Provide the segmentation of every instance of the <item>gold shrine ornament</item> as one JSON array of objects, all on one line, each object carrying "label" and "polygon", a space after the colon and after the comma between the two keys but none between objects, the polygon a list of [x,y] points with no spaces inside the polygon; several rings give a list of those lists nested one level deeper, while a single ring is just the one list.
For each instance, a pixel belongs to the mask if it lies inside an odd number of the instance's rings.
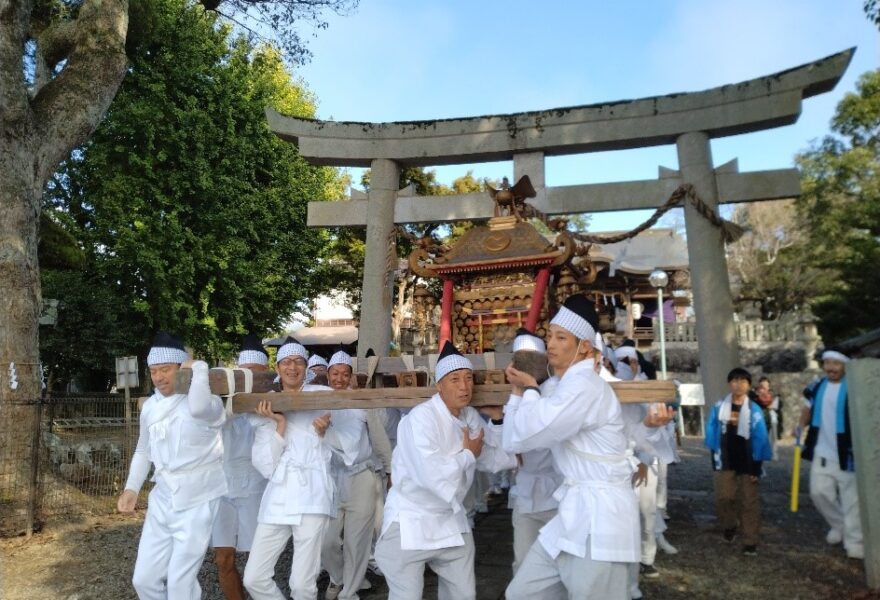
[{"label": "gold shrine ornament", "polygon": [[502,231],[493,231],[483,239],[483,245],[486,250],[490,252],[500,252],[507,248],[512,242],[510,235]]}]

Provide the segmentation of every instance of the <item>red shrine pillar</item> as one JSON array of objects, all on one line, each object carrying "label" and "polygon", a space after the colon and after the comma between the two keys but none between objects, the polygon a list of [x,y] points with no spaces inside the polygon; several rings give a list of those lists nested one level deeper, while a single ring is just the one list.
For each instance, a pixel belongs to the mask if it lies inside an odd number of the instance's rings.
[{"label": "red shrine pillar", "polygon": [[526,328],[533,333],[535,332],[547,287],[549,281],[550,271],[550,266],[545,266],[539,270],[526,322]]},{"label": "red shrine pillar", "polygon": [[439,341],[438,350],[442,350],[446,341],[452,341],[452,319],[453,297],[453,281],[450,277],[443,280],[443,291],[441,305],[440,337]]}]

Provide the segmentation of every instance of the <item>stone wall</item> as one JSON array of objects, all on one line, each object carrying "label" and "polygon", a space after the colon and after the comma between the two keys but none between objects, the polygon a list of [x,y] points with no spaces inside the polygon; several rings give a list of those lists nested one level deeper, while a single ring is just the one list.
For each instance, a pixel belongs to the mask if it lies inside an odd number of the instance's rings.
[{"label": "stone wall", "polygon": [[[803,401],[802,390],[812,381],[821,376],[822,372],[807,353],[803,345],[796,343],[754,345],[753,343],[740,345],[740,356],[744,367],[751,373],[755,385],[761,376],[767,376],[771,382],[771,390],[780,395],[783,403],[782,412],[784,436],[788,436],[799,418]],[[689,347],[677,345],[667,349],[667,367],[670,379],[675,379],[683,383],[701,383],[697,350],[695,344]],[[699,433],[696,411],[689,411],[687,422],[689,433]],[[653,350],[645,352],[647,358],[659,367],[659,354]],[[707,411],[716,400],[707,398]]]}]

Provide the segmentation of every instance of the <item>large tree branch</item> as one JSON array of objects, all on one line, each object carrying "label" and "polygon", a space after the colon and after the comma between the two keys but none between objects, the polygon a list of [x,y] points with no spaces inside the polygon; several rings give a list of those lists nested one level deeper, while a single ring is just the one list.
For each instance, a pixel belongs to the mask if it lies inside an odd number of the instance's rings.
[{"label": "large tree branch", "polygon": [[69,20],[56,23],[47,28],[38,36],[35,60],[35,84],[31,94],[36,96],[42,88],[51,80],[54,68],[60,62],[68,57],[76,42],[76,36],[77,20]]},{"label": "large tree branch", "polygon": [[0,0],[0,128],[5,131],[9,129],[11,125],[24,122],[29,114],[28,97],[24,77],[23,53],[30,25],[30,17],[33,7],[33,0]]},{"label": "large tree branch", "polygon": [[69,53],[67,63],[59,75],[41,89],[32,102],[35,122],[40,136],[36,167],[38,181],[45,181],[72,149],[86,141],[100,122],[114,97],[125,74],[127,63],[125,43],[128,26],[128,0],[86,0],[80,9],[75,30],[74,43]]}]

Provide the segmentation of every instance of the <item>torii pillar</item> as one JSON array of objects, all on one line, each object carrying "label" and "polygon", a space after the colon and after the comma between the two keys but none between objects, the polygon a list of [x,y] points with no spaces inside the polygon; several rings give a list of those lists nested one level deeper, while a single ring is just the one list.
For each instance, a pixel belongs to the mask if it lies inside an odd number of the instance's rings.
[{"label": "torii pillar", "polygon": [[[796,122],[804,99],[832,90],[848,67],[854,48],[789,70],[744,82],[696,92],[513,114],[428,121],[385,123],[336,122],[289,118],[267,108],[270,130],[298,146],[300,155],[316,165],[373,167],[369,199],[340,202],[312,202],[309,206],[309,226],[368,226],[359,351],[372,347],[381,355],[387,351],[391,328],[390,274],[393,270],[393,224],[487,219],[493,215],[493,203],[485,192],[425,198],[395,192],[399,167],[430,166],[513,160],[515,178],[528,173],[538,194],[531,204],[548,215],[655,208],[664,204],[679,185],[690,182],[703,202],[715,211],[719,203],[749,202],[797,197],[800,193],[800,175],[796,168],[739,173],[735,161],[715,169],[711,158],[710,139],[770,129]],[[685,209],[692,286],[696,308],[701,372],[707,400],[712,402],[726,391],[726,373],[739,362],[724,248],[720,231],[689,205]],[[544,182],[544,157],[653,146],[674,143],[678,152],[679,172],[661,168],[660,179],[549,187]]]},{"label": "torii pillar", "polygon": [[397,262],[394,211],[399,183],[399,168],[396,162],[386,159],[374,159],[371,164],[370,188],[367,201],[366,242],[358,342],[358,356],[362,358],[371,347],[378,356],[388,356],[391,338],[391,324],[393,289],[393,275]]},{"label": "torii pillar", "polygon": [[[701,375],[707,405],[727,394],[727,374],[731,368],[739,366],[739,351],[733,317],[733,307],[724,245],[720,229],[703,217],[689,202],[684,207],[691,286],[693,292]],[[694,186],[697,195],[707,206],[717,212],[718,194],[709,136],[702,132],[691,132],[678,136],[676,143],[681,178]]]}]

